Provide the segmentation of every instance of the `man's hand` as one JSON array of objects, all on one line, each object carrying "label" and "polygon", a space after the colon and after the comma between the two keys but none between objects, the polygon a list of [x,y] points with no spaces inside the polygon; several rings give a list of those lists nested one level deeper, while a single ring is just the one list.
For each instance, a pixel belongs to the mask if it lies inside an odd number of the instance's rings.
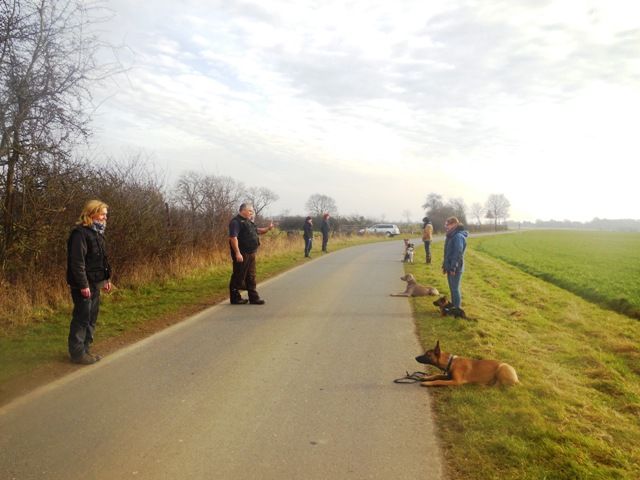
[{"label": "man's hand", "polygon": [[239,252],[235,254],[236,262],[241,263],[243,262],[243,257],[241,253]]},{"label": "man's hand", "polygon": [[90,288],[82,288],[80,291],[81,295],[85,298],[89,298],[91,297],[91,293]]},{"label": "man's hand", "polygon": [[107,281],[103,287],[106,293],[110,293],[112,289],[112,285],[110,281]]}]

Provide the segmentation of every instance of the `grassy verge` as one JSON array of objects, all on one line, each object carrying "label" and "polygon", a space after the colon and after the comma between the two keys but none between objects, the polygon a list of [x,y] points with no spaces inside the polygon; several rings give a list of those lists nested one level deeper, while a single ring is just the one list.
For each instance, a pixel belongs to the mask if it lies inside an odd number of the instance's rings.
[{"label": "grassy verge", "polygon": [[[96,338],[96,351],[111,350],[152,333],[227,298],[231,263],[225,260],[191,272],[176,278],[117,289],[110,295],[103,295]],[[19,322],[15,325],[2,331],[0,337],[0,400],[12,397],[10,384],[17,378],[27,376],[39,368],[51,364],[69,364],[66,346],[71,308],[70,300],[67,304],[45,313],[35,311],[30,322]],[[281,237],[264,238],[257,265],[259,282],[304,262],[302,239]],[[378,237],[369,236],[333,237],[328,245],[331,251],[366,242],[379,241]]]},{"label": "grassy verge", "polygon": [[[471,320],[441,318],[429,299],[412,299],[419,334],[424,347],[431,348],[439,338],[443,350],[462,356],[499,359],[514,365],[522,384],[510,389],[473,386],[433,389],[434,406],[450,479],[532,479],[640,479],[640,405],[640,322],[597,306],[569,292],[528,274],[509,264],[477,251],[472,240],[467,255],[467,270],[463,278],[463,305]],[[432,284],[447,293],[446,278],[440,272],[442,248],[436,245],[434,266],[424,267],[424,254],[418,250],[417,263],[406,267],[421,283]]]}]

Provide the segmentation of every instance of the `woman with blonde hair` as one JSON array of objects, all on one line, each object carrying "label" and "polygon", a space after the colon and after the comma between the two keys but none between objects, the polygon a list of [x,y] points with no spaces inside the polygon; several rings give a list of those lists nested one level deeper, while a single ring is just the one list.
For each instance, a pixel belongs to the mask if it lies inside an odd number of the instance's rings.
[{"label": "woman with blonde hair", "polygon": [[101,288],[110,293],[112,287],[110,281],[111,271],[106,252],[106,245],[104,237],[108,210],[108,205],[98,200],[90,200],[85,205],[76,226],[72,230],[67,243],[67,282],[70,288],[74,306],[73,310],[68,339],[68,346],[70,357],[72,362],[85,365],[94,363],[100,359],[101,355],[92,355],[89,348],[93,342],[99,309]]}]

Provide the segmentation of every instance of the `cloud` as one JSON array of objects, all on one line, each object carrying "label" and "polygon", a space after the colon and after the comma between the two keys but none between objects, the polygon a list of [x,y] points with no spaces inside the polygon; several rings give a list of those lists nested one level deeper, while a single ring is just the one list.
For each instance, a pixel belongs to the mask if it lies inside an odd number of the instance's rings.
[{"label": "cloud", "polygon": [[[183,2],[113,3],[119,20],[111,26],[110,37],[127,39],[134,59],[126,81],[120,80],[97,116],[100,140],[114,149],[133,145],[150,151],[177,176],[182,169],[199,168],[257,183],[267,179],[280,197],[279,208],[296,212],[303,208],[305,191],[343,198],[340,210],[400,219],[409,196],[417,215],[428,192],[483,202],[490,193],[505,193],[511,201],[513,216],[545,218],[560,212],[562,217],[588,220],[594,208],[581,209],[596,188],[607,191],[597,216],[640,217],[635,207],[617,208],[620,201],[633,204],[601,180],[614,181],[613,172],[625,171],[637,152],[631,111],[640,104],[640,8],[618,0],[590,6],[578,0],[534,2],[406,1],[401,5],[374,0],[343,2],[218,1],[191,0]],[[557,201],[554,208],[540,200],[540,185],[550,186],[545,193]],[[575,171],[583,175],[579,180],[565,181]],[[606,158],[607,172],[596,169]],[[628,186],[630,175],[623,175],[622,184]],[[562,199],[548,192],[562,191]]]}]

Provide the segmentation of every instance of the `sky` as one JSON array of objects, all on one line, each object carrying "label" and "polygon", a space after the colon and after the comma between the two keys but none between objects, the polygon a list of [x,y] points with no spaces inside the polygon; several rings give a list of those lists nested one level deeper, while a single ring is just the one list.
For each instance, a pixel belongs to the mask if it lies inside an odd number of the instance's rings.
[{"label": "sky", "polygon": [[421,220],[427,194],[438,193],[446,200],[461,197],[469,208],[474,203],[484,204],[490,194],[503,194],[511,203],[509,218],[514,221],[557,220],[589,221],[594,218],[640,218],[638,179],[640,104],[640,3],[626,0],[531,0],[527,1],[475,0],[301,0],[297,1],[251,0],[111,0],[112,19],[101,26],[103,38],[115,46],[126,73],[110,78],[96,90],[93,147],[118,161],[137,152],[164,176],[169,187],[186,171],[229,176],[250,186],[267,187],[280,197],[268,213],[306,214],[305,203],[313,193],[334,198],[340,215],[363,215],[378,221]]}]

